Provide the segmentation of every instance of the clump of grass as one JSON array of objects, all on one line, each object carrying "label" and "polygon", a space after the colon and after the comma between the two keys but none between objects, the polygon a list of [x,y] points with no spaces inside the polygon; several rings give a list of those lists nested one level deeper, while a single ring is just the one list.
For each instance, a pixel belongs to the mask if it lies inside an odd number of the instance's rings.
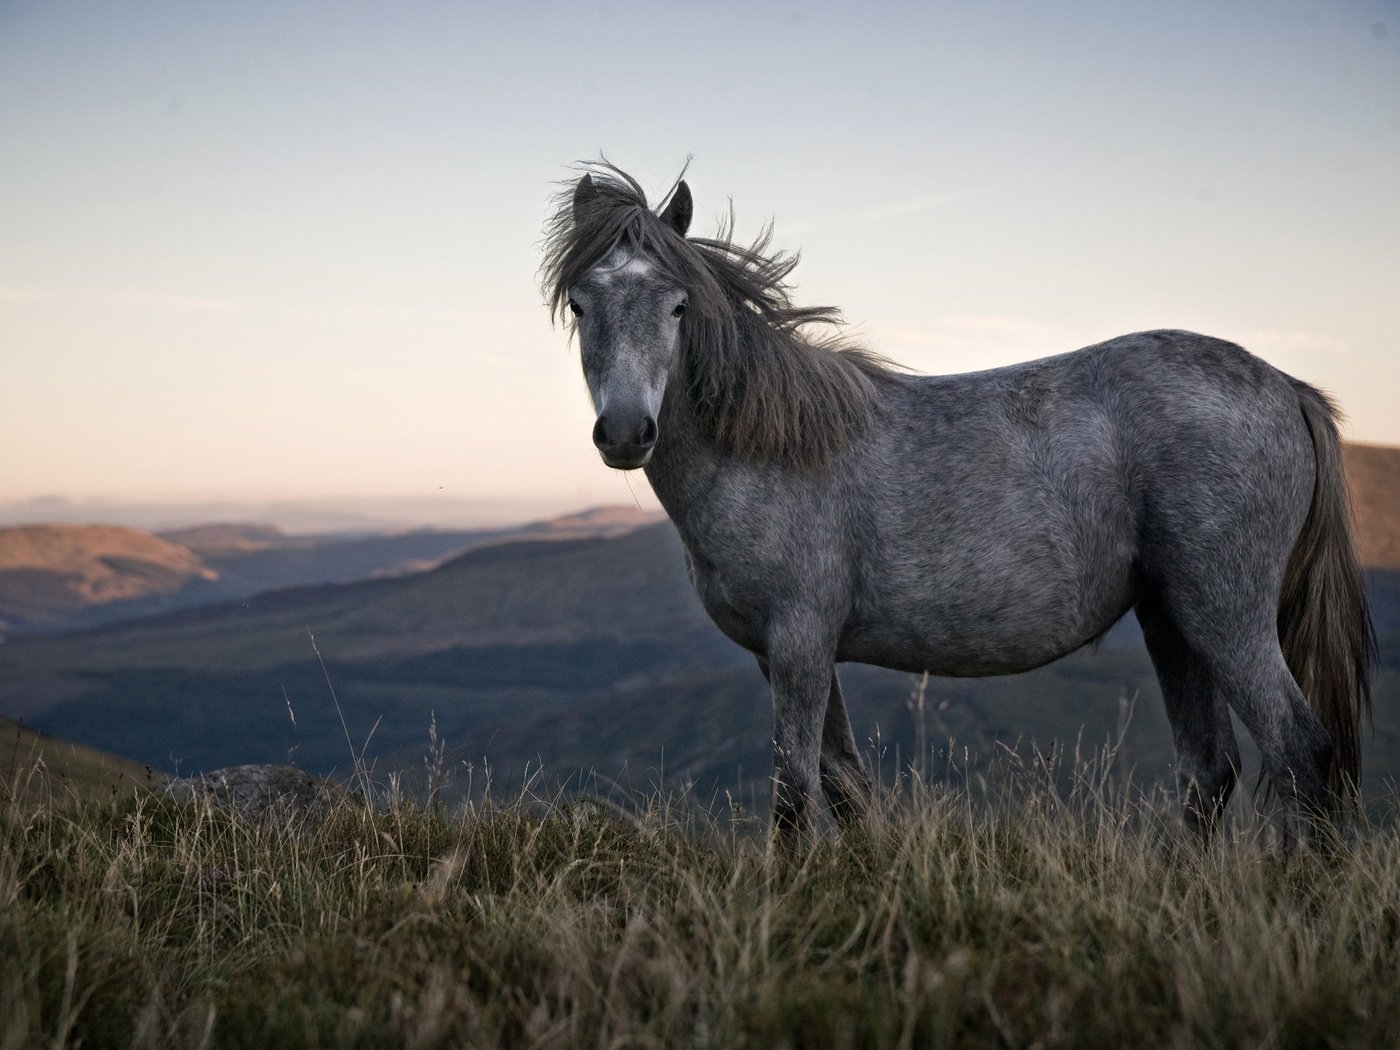
[{"label": "clump of grass", "polygon": [[1400,1029],[1400,833],[1367,827],[1350,853],[1285,855],[1265,846],[1244,822],[1207,852],[1181,841],[1174,807],[1106,789],[1090,776],[1068,793],[1026,768],[999,781],[948,788],[913,781],[887,793],[863,827],[814,839],[793,859],[771,849],[761,828],[659,793],[622,809],[561,801],[370,807],[348,798],[314,821],[287,815],[259,822],[211,807],[152,796],[60,808],[4,807],[0,835],[0,1046],[737,1047],[1395,1045]]}]

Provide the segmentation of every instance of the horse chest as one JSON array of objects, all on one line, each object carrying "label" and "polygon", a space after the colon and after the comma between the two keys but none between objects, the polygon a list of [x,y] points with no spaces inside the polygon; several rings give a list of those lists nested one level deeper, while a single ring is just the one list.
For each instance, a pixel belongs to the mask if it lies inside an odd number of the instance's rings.
[{"label": "horse chest", "polygon": [[731,568],[726,571],[700,553],[686,549],[686,564],[689,577],[706,613],[725,635],[738,644],[755,652],[763,651],[763,630],[764,614],[762,602],[755,593],[755,582],[748,574]]}]

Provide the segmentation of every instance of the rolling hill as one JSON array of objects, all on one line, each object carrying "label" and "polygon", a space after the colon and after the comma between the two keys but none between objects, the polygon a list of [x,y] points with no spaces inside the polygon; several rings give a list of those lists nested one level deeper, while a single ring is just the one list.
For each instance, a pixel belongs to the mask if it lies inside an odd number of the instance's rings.
[{"label": "rolling hill", "polygon": [[[421,767],[432,720],[453,764],[490,762],[501,786],[540,763],[559,776],[590,767],[603,775],[692,780],[703,790],[763,791],[771,730],[767,689],[752,660],[710,625],[689,587],[675,530],[663,523],[604,537],[544,542],[527,539],[475,548],[426,571],[386,578],[286,589],[63,637],[15,639],[0,647],[0,712],[31,726],[181,773],[235,763],[293,760],[315,773],[345,772],[358,752],[382,771]],[[852,665],[842,670],[858,737],[888,769],[923,754],[934,770],[964,762],[1026,737],[1094,750],[1126,726],[1121,762],[1149,780],[1168,775],[1173,755],[1154,678],[1131,616],[1096,649],[1081,651],[1028,675],[977,680],[934,679],[928,686],[921,737],[910,676]],[[1386,483],[1400,450],[1360,451],[1358,514],[1364,550],[1382,566],[1368,574],[1384,665],[1377,687],[1376,728],[1365,757],[1372,786],[1400,775],[1400,574],[1387,559],[1387,527],[1400,520],[1400,493]]]},{"label": "rolling hill", "polygon": [[475,547],[519,537],[562,539],[614,535],[655,520],[658,516],[627,508],[605,507],[527,525],[462,531],[426,529],[359,535],[289,535],[270,525],[212,524],[152,534],[129,528],[94,525],[40,525],[0,528],[0,635],[50,633],[139,618],[178,609],[245,598],[268,590],[405,574],[432,567],[443,559]]},{"label": "rolling hill", "polygon": [[[449,741],[467,745],[545,712],[624,685],[673,689],[716,667],[756,675],[746,658],[715,633],[689,591],[677,541],[667,525],[615,539],[517,543],[473,551],[432,571],[401,578],[270,593],[236,605],[207,608],[69,637],[20,640],[0,648],[0,705],[31,723],[171,768],[203,768],[228,762],[284,759],[291,750],[313,769],[344,768],[349,760],[331,694],[332,687],[358,742],[386,714],[375,744],[389,751],[423,741],[434,710]],[[325,658],[331,681],[322,673],[317,652]]]},{"label": "rolling hill", "polygon": [[[751,659],[717,633],[690,592],[677,539],[670,525],[657,525],[617,538],[558,543],[521,542],[472,551],[432,571],[403,578],[294,590],[68,637],[26,639],[0,647],[0,709],[38,728],[181,773],[235,763],[294,760],[314,773],[346,772],[352,765],[341,714],[354,744],[380,770],[421,767],[432,719],[453,762],[492,763],[502,786],[540,762],[559,775],[591,767],[612,778],[627,770],[643,784],[658,775],[694,781],[706,790],[761,791],[770,737],[767,690]],[[1172,752],[1151,670],[1129,620],[1097,650],[1084,650],[1027,676],[975,680],[933,680],[927,692],[925,742],[932,748],[953,738],[975,756],[1020,739],[1076,741],[1090,751],[1115,735],[1132,703],[1123,760],[1151,779],[1169,772]],[[910,676],[851,665],[842,670],[858,735],[890,769],[914,756],[918,742]],[[1378,698],[1377,732],[1369,759],[1373,773],[1400,774],[1400,667],[1400,573],[1373,575],[1378,608],[1396,629],[1383,636],[1388,665]],[[936,768],[951,756],[930,754]]]}]

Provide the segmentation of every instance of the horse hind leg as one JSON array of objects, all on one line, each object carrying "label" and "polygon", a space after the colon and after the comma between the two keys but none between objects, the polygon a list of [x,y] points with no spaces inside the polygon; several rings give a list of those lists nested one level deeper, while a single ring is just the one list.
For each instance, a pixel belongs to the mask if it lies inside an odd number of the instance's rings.
[{"label": "horse hind leg", "polygon": [[833,670],[823,727],[820,763],[821,786],[834,817],[842,828],[852,827],[868,809],[873,798],[873,786],[856,746],[838,676]]},{"label": "horse hind leg", "polygon": [[1160,685],[1176,751],[1178,784],[1186,823],[1202,843],[1209,843],[1239,779],[1240,757],[1225,697],[1214,687],[1205,662],[1191,650],[1184,637],[1157,602],[1141,602],[1136,611]]},{"label": "horse hind leg", "polygon": [[1335,800],[1329,785],[1333,747],[1329,736],[1286,665],[1274,630],[1257,634],[1254,645],[1246,651],[1226,657],[1226,666],[1233,668],[1227,680],[1226,694],[1229,704],[1259,746],[1265,773],[1282,796],[1293,804],[1304,835],[1325,839]]},{"label": "horse hind leg", "polygon": [[1200,661],[1217,697],[1235,713],[1260,749],[1265,774],[1282,796],[1293,804],[1308,829],[1321,828],[1333,804],[1329,780],[1332,746],[1330,739],[1288,668],[1279,643],[1275,609],[1242,590],[1233,592],[1203,587],[1177,596],[1166,611],[1187,647]]}]

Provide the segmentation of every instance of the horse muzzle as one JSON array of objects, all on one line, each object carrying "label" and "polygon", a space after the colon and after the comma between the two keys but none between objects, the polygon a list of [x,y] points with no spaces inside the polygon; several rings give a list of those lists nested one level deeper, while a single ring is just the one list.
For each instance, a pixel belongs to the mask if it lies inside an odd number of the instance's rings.
[{"label": "horse muzzle", "polygon": [[631,470],[645,466],[651,457],[658,437],[658,430],[654,417],[647,415],[620,420],[605,413],[598,417],[593,432],[593,441],[606,465],[616,469]]}]

